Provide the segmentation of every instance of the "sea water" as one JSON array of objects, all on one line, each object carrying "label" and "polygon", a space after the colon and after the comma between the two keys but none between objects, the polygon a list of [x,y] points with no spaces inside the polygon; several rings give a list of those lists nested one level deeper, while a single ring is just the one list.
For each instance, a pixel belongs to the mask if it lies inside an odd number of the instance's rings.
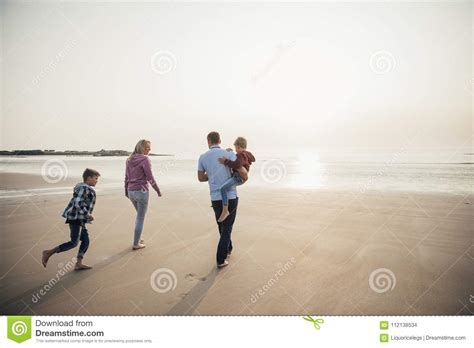
[{"label": "sea water", "polygon": [[[363,192],[370,191],[399,191],[467,194],[473,192],[474,176],[474,155],[467,149],[459,149],[454,151],[404,152],[357,152],[303,151],[289,157],[281,158],[277,156],[265,157],[257,157],[257,161],[250,169],[250,179],[246,185],[271,189],[347,190]],[[63,194],[72,192],[70,185],[60,185],[66,178],[76,178],[80,181],[81,174],[86,167],[98,170],[101,174],[101,183],[97,189],[104,192],[111,192],[123,189],[126,157],[52,156],[29,156],[17,157],[5,156],[0,158],[0,173],[20,173],[37,175],[53,185],[43,185],[37,188],[18,188],[14,190],[0,190],[0,198],[9,198],[18,196]],[[202,184],[197,181],[197,158],[192,159],[175,156],[151,156],[152,168],[157,181],[164,191],[189,190]]]}]

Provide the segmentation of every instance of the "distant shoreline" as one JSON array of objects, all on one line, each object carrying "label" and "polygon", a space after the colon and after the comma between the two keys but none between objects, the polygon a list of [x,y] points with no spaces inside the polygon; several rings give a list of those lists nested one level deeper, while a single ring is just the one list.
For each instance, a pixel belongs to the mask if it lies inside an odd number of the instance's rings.
[{"label": "distant shoreline", "polygon": [[[89,156],[100,157],[123,156],[128,156],[132,153],[127,151],[121,150],[105,150],[103,149],[99,151],[81,151],[69,150],[65,151],[47,150],[24,150],[4,151],[0,151],[0,156],[45,156],[43,155],[52,156]],[[158,154],[150,153],[149,156],[175,156],[171,154]]]}]

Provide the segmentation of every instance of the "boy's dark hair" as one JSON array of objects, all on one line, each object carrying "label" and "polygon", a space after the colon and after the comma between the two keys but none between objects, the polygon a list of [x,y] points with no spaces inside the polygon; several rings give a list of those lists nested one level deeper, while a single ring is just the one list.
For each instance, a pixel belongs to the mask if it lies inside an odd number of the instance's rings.
[{"label": "boy's dark hair", "polygon": [[94,169],[86,168],[82,176],[84,181],[86,181],[88,177],[92,177],[96,176],[100,177],[100,173]]},{"label": "boy's dark hair", "polygon": [[218,144],[220,141],[220,136],[218,132],[212,131],[214,132],[210,132],[207,136],[207,140],[212,144]]}]

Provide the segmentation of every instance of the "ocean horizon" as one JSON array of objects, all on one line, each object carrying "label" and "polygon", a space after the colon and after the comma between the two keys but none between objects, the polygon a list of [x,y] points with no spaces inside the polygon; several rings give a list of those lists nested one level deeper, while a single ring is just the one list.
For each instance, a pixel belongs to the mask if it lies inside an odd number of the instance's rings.
[{"label": "ocean horizon", "polygon": [[[474,164],[474,155],[469,148],[453,150],[437,151],[351,152],[301,152],[293,156],[281,157],[257,157],[257,161],[251,168],[249,182],[245,185],[273,189],[342,190],[363,192],[372,191],[395,191],[467,194],[473,192]],[[0,187],[0,199],[19,197],[64,194],[71,192],[71,186],[61,185],[66,179],[77,178],[79,182],[83,169],[89,167],[96,169],[102,174],[101,181],[97,188],[98,192],[110,192],[122,189],[126,157],[58,156],[2,156],[0,160],[0,173],[15,173],[42,176],[46,184],[39,187],[22,187],[10,181],[8,190],[5,186]],[[196,178],[197,160],[184,156],[172,156],[170,157],[150,157],[156,179],[165,191],[191,189],[200,185]]]}]

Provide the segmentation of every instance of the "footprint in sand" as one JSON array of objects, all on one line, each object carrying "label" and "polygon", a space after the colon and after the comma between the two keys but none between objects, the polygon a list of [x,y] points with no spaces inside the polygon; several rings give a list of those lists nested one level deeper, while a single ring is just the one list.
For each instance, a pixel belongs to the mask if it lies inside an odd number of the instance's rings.
[{"label": "footprint in sand", "polygon": [[186,280],[191,281],[195,280],[204,281],[206,280],[206,277],[200,277],[193,273],[188,273],[185,277]]}]

